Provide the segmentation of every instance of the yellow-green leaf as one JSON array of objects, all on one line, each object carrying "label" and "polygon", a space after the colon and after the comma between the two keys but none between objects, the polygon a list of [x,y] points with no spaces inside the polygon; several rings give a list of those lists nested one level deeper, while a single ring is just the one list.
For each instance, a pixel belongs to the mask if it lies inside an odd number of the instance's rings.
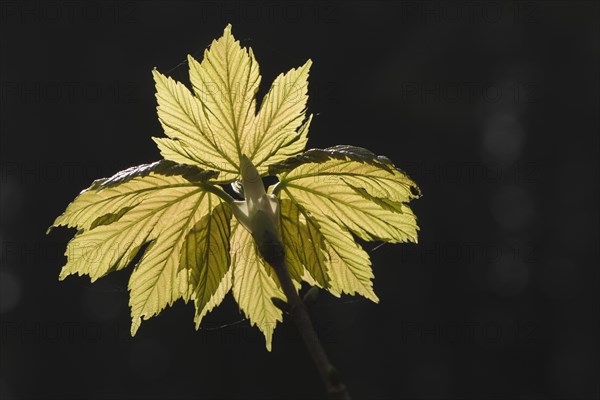
[{"label": "yellow-green leaf", "polygon": [[235,146],[235,142],[225,140],[225,133],[209,117],[200,100],[194,97],[184,85],[164,76],[155,70],[153,72],[156,84],[158,106],[157,108],[159,119],[168,138],[153,138],[165,158],[178,163],[197,165],[206,169],[220,171],[220,180],[227,180],[237,176],[239,169],[239,160]]},{"label": "yellow-green leaf", "polygon": [[282,161],[303,151],[306,145],[307,137],[307,129],[300,131],[299,129],[305,117],[306,104],[308,99],[308,79],[309,71],[312,61],[308,60],[303,66],[291,70],[285,74],[280,74],[273,83],[270,90],[263,100],[256,121],[255,132],[250,141],[249,157],[261,173],[266,171],[266,166]]},{"label": "yellow-green leaf", "polygon": [[[143,320],[155,315],[178,299],[194,300],[196,329],[207,312],[219,305],[230,289],[242,312],[263,332],[269,351],[276,323],[282,321],[282,310],[272,301],[286,299],[274,269],[260,255],[255,241],[281,239],[289,272],[297,291],[303,281],[328,290],[335,295],[358,294],[377,302],[369,256],[354,240],[353,233],[363,239],[392,242],[417,241],[417,222],[407,203],[421,194],[411,179],[385,158],[358,147],[342,146],[304,151],[312,116],[306,114],[308,80],[311,61],[276,78],[257,112],[255,98],[261,79],[258,66],[251,49],[242,48],[227,25],[221,38],[213,41],[200,63],[188,56],[193,91],[154,70],[158,116],[166,137],[154,139],[165,160],[128,169],[109,178],[96,181],[76,198],[52,224],[78,228],[78,232],[67,246],[67,262],[60,274],[60,280],[71,274],[89,275],[92,281],[132,263],[138,253],[143,252],[130,277],[129,284],[133,336]],[[260,176],[277,175],[281,181],[265,193]],[[227,183],[246,199],[237,202],[217,185]]]},{"label": "yellow-green leaf", "polygon": [[337,225],[329,219],[319,219],[319,223],[320,232],[324,238],[325,246],[328,256],[328,271],[330,278],[331,286],[327,289],[337,297],[342,293],[353,295],[357,293],[377,303],[379,300],[373,290],[373,286],[372,282],[373,276],[369,255],[355,241],[351,234],[345,229]]},{"label": "yellow-green leaf", "polygon": [[[202,194],[199,189],[191,185],[187,185],[168,190],[156,191],[154,196],[147,198],[127,212],[117,221],[111,224],[98,226],[93,229],[81,232],[68,244],[66,253],[68,260],[59,277],[63,279],[70,274],[89,275],[93,282],[110,271],[121,269],[128,265],[137,253],[140,247],[156,238],[160,232],[163,220],[172,218],[178,211],[181,203],[188,204],[190,200]],[[172,183],[176,182],[174,178],[170,178]]]},{"label": "yellow-green leaf", "polygon": [[[157,220],[156,237],[143,256],[131,275],[129,283],[132,324],[131,332],[135,334],[141,323],[142,319],[148,319],[156,314],[179,298],[184,297],[187,301],[189,280],[187,271],[179,269],[181,252],[185,239],[190,231],[206,214],[211,212],[213,207],[220,203],[220,199],[212,193],[205,191],[200,187],[185,197],[180,197],[179,201],[172,206],[170,214],[162,216]],[[157,198],[153,197],[148,203],[158,203]],[[153,204],[156,211],[163,205]]]},{"label": "yellow-green leaf", "polygon": [[230,222],[232,215],[231,207],[226,204],[220,204],[215,207],[207,214],[191,229],[182,247],[180,268],[189,270],[189,282],[191,294],[196,310],[195,321],[197,330],[203,317],[221,302],[231,287],[230,260]]},{"label": "yellow-green leaf", "polygon": [[282,311],[274,305],[271,299],[275,297],[285,300],[285,296],[275,281],[276,277],[269,274],[266,268],[271,268],[260,255],[253,240],[251,235],[237,220],[233,219],[231,230],[231,256],[233,272],[233,295],[240,308],[249,319],[252,325],[256,325],[264,334],[267,348],[270,352],[273,332],[277,323],[282,321]]},{"label": "yellow-green leaf", "polygon": [[261,79],[258,66],[251,49],[242,48],[231,32],[231,26],[227,25],[222,37],[213,42],[200,63],[189,55],[190,78],[195,96],[183,85],[154,71],[157,93],[159,119],[168,138],[154,138],[164,158],[180,163],[194,165],[220,172],[219,181],[223,183],[239,179],[242,155],[247,155],[262,175],[267,173],[269,165],[282,161],[303,151],[306,144],[310,117],[303,123],[305,117],[310,60],[300,67],[278,76],[262,102],[260,110],[257,115],[255,98]]},{"label": "yellow-green leaf", "polygon": [[261,80],[258,64],[255,59],[251,49],[247,50],[241,46],[231,33],[231,25],[227,25],[222,37],[212,43],[209,49],[205,51],[203,60],[199,63],[189,55],[188,60],[190,68],[190,79],[196,96],[203,105],[216,144],[239,171],[240,161],[242,154],[249,154],[250,146],[250,140],[253,135],[253,128],[256,111],[256,103],[255,96]]},{"label": "yellow-green leaf", "polygon": [[80,227],[80,231],[68,245],[66,253],[68,259],[60,274],[61,280],[70,274],[87,275],[94,281],[112,271],[126,267],[145,244],[149,244],[131,276],[129,285],[132,316],[132,335],[136,332],[142,318],[148,318],[156,314],[182,296],[187,299],[188,289],[188,271],[180,272],[180,253],[185,238],[190,230],[207,214],[223,200],[214,193],[216,189],[196,179],[212,177],[214,173],[206,173],[194,167],[177,165],[166,161],[131,168],[109,178],[96,181],[73,202],[54,224]]},{"label": "yellow-green leaf", "polygon": [[417,225],[415,216],[405,203],[420,195],[417,185],[404,173],[396,168],[386,158],[378,157],[364,149],[347,146],[340,146],[323,150],[310,150],[303,154],[271,168],[272,172],[280,174],[281,181],[273,191],[283,198],[290,199],[312,214],[322,219],[329,219],[341,226],[345,226],[364,240],[378,240],[393,242],[417,241]]},{"label": "yellow-green leaf", "polygon": [[175,188],[191,186],[193,181],[201,181],[217,176],[216,172],[206,171],[190,166],[178,165],[168,160],[162,160],[157,162],[133,167],[120,172],[111,177],[97,180],[87,189],[80,194],[54,222],[50,228],[58,226],[76,227],[87,230],[93,225],[98,225],[102,222],[99,218],[105,217],[105,223],[109,221],[109,216],[114,221],[117,216],[121,217],[120,211],[136,205],[149,196],[157,195]]},{"label": "yellow-green leaf", "polygon": [[[281,201],[281,229],[282,239],[284,246],[286,263],[293,278],[297,281],[305,280],[324,288],[329,286],[328,259],[324,241],[319,228],[312,219],[306,217],[306,213],[299,209],[298,205],[286,198]],[[305,270],[308,275],[311,279],[306,279]]]}]

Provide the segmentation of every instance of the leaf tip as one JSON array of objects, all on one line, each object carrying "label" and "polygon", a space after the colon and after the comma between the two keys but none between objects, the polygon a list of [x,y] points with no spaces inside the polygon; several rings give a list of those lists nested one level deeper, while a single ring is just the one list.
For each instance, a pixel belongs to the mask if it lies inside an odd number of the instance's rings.
[{"label": "leaf tip", "polygon": [[59,281],[63,281],[67,278],[66,277],[70,275],[70,274],[63,266],[63,268],[59,274]]},{"label": "leaf tip", "polygon": [[141,318],[139,317],[134,317],[133,319],[132,317],[132,322],[130,331],[131,337],[134,337],[136,334],[141,324]]},{"label": "leaf tip", "polygon": [[266,348],[268,352],[272,352],[272,338],[270,336],[268,337],[265,336],[265,340]]},{"label": "leaf tip", "polygon": [[190,69],[192,68],[196,68],[198,63],[196,59],[190,54],[187,55],[188,67],[189,65]]},{"label": "leaf tip", "polygon": [[[162,82],[165,77],[154,67],[152,71],[152,73],[153,79],[158,90],[158,89],[158,85]],[[158,97],[158,92],[157,90],[157,92],[156,94]]]},{"label": "leaf tip", "polygon": [[161,77],[161,74],[156,67],[153,67],[152,72],[152,74],[155,80],[157,80],[157,78]]}]

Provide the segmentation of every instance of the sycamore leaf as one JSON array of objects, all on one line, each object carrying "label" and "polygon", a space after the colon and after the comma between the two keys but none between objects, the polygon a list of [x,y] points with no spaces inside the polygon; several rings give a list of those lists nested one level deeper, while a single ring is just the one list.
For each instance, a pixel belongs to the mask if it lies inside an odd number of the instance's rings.
[{"label": "sycamore leaf", "polygon": [[342,293],[353,295],[357,293],[377,303],[379,300],[373,290],[372,280],[374,276],[371,268],[369,255],[357,244],[351,234],[345,229],[338,226],[330,220],[325,219],[321,219],[319,223],[320,232],[324,239],[326,251],[328,255],[327,269],[330,277],[331,286],[327,289],[334,295],[338,296]]},{"label": "sycamore leaf", "polygon": [[272,164],[282,161],[303,151],[306,145],[307,137],[307,129],[299,130],[304,118],[306,103],[308,99],[307,89],[309,70],[313,61],[309,60],[301,67],[280,75],[276,78],[270,90],[265,97],[262,103],[261,108],[256,120],[255,132],[250,143],[249,155],[251,159],[260,171],[264,172],[263,164]]},{"label": "sycamore leaf", "polygon": [[325,288],[333,294],[339,297],[342,293],[353,295],[357,293],[377,303],[378,299],[373,290],[372,285],[373,274],[368,254],[355,242],[351,234],[344,228],[337,225],[328,219],[321,219],[319,223],[316,218],[288,199],[281,199],[283,242],[285,247],[287,264],[290,268],[290,274],[295,269],[304,267],[302,279],[312,285]]},{"label": "sycamore leaf", "polygon": [[[221,139],[222,133],[212,125],[200,100],[194,97],[184,85],[164,76],[157,71],[153,71],[156,84],[158,106],[157,108],[158,116],[165,133],[171,139],[153,138],[165,158],[179,163],[195,165],[211,170],[221,171],[220,178],[226,180],[236,176],[239,169],[235,151],[235,143],[230,143]],[[229,143],[228,147],[223,145]]]},{"label": "sycamore leaf", "polygon": [[182,248],[180,268],[186,268],[189,272],[189,282],[191,293],[191,297],[194,301],[196,312],[195,321],[197,330],[203,317],[221,302],[231,287],[230,258],[230,222],[232,215],[231,208],[225,204],[220,204],[215,207],[199,221],[189,233]]},{"label": "sycamore leaf", "polygon": [[187,205],[202,193],[198,187],[188,185],[179,187],[174,190],[157,190],[154,196],[148,197],[128,210],[120,219],[110,224],[98,226],[90,230],[85,230],[80,233],[68,244],[66,253],[68,260],[61,272],[61,280],[70,274],[89,275],[92,282],[113,270],[123,269],[135,256],[141,246],[157,238],[164,218],[173,218],[179,211],[181,204]]},{"label": "sycamore leaf", "polygon": [[286,262],[293,279],[300,281],[304,280],[323,288],[329,286],[328,259],[324,240],[318,226],[311,218],[307,217],[305,212],[298,207],[299,206],[286,198],[281,201],[281,228],[282,236],[285,252]]},{"label": "sycamore leaf", "polygon": [[251,323],[259,328],[265,336],[267,348],[270,352],[272,336],[276,323],[282,321],[282,311],[274,305],[272,298],[276,297],[284,301],[285,297],[275,280],[274,274],[270,274],[266,269],[271,268],[260,255],[250,232],[246,229],[236,220],[232,220],[231,235],[231,251],[233,274],[233,294],[236,301]]},{"label": "sycamore leaf", "polygon": [[205,51],[203,60],[200,64],[192,57],[188,55],[188,61],[190,68],[190,79],[196,96],[204,105],[213,130],[219,137],[221,146],[231,158],[238,162],[243,154],[248,154],[249,145],[253,131],[254,120],[256,111],[256,103],[255,96],[261,80],[258,64],[255,59],[251,49],[247,50],[241,47],[239,43],[231,33],[231,25],[227,25],[222,37],[212,43],[209,49]]},{"label": "sycamore leaf", "polygon": [[88,229],[94,224],[99,225],[103,216],[107,223],[110,216],[114,221],[122,210],[138,204],[146,197],[176,188],[191,186],[193,181],[201,181],[217,176],[218,172],[210,171],[204,171],[193,166],[179,165],[167,160],[163,160],[149,164],[146,164],[124,170],[109,178],[100,179],[93,182],[91,186],[80,194],[54,222],[50,228],[60,226],[76,227],[80,229]]},{"label": "sycamore leaf", "polygon": [[148,318],[181,297],[187,298],[188,288],[188,274],[179,272],[180,250],[189,231],[215,206],[219,205],[222,201],[213,188],[200,181],[215,176],[214,172],[209,173],[190,166],[177,165],[167,161],[162,161],[128,169],[109,178],[96,181],[70,204],[64,214],[55,221],[54,225],[66,225],[82,229],[68,245],[66,253],[68,260],[60,275],[61,280],[71,274],[88,275],[94,281],[112,271],[126,267],[145,244],[150,243],[132,274],[129,286],[131,293],[130,304],[132,308],[132,333],[136,332],[142,317]]},{"label": "sycamore leaf", "polygon": [[269,165],[298,154],[304,150],[306,144],[309,121],[303,124],[307,99],[307,81],[311,60],[307,61],[303,66],[278,76],[262,102],[261,108],[257,116],[255,96],[261,80],[258,64],[251,49],[243,49],[231,33],[231,25],[227,25],[222,37],[212,43],[200,63],[189,55],[190,78],[193,88],[194,95],[183,85],[154,71],[157,93],[159,119],[168,138],[154,138],[164,158],[180,163],[195,165],[220,172],[219,182],[226,183],[239,179],[242,155],[247,155],[263,176]]},{"label": "sycamore leaf", "polygon": [[420,195],[416,185],[406,174],[396,168],[387,159],[378,157],[364,149],[347,146],[338,146],[333,148],[322,150],[310,150],[303,154],[271,168],[271,172],[279,172],[280,181],[273,191],[283,198],[288,198],[321,220],[328,219],[339,225],[344,226],[363,239],[396,242],[417,241],[417,229],[416,219],[410,208],[403,203]]},{"label": "sycamore leaf", "polygon": [[[131,275],[129,283],[131,312],[132,318],[132,335],[137,331],[142,319],[147,319],[157,314],[168,305],[172,305],[174,301],[182,297],[188,299],[188,288],[190,284],[188,274],[179,268],[182,249],[187,235],[194,226],[208,213],[212,212],[212,208],[221,202],[220,198],[200,187],[193,195],[179,201],[172,209],[172,215],[160,215],[158,222],[158,231],[157,236],[147,250]],[[154,212],[162,207],[157,204],[152,204]],[[154,196],[151,201],[146,202],[154,203]]]},{"label": "sycamore leaf", "polygon": [[[140,256],[129,281],[133,336],[142,322],[179,299],[194,301],[196,329],[207,313],[220,304],[230,289],[242,312],[263,332],[269,351],[276,323],[282,321],[282,309],[275,304],[287,299],[274,268],[265,261],[258,250],[273,242],[284,250],[284,260],[297,291],[303,282],[326,289],[337,296],[359,294],[375,302],[379,300],[373,290],[373,275],[368,254],[356,243],[353,234],[363,239],[393,242],[417,241],[417,221],[407,203],[421,194],[416,184],[386,158],[359,147],[342,146],[304,151],[312,116],[306,114],[308,79],[311,61],[276,78],[257,112],[255,96],[261,79],[258,66],[251,49],[242,48],[227,25],[222,37],[213,42],[200,63],[189,56],[191,90],[154,70],[158,117],[166,137],[154,139],[165,160],[127,169],[111,177],[95,181],[75,199],[50,227],[65,226],[79,229],[66,249],[67,262],[60,272],[60,280],[72,274],[87,275],[93,281],[113,271],[125,268]],[[266,175],[275,175],[281,180],[266,192],[262,179]],[[220,185],[229,184],[243,200],[235,201]]]}]

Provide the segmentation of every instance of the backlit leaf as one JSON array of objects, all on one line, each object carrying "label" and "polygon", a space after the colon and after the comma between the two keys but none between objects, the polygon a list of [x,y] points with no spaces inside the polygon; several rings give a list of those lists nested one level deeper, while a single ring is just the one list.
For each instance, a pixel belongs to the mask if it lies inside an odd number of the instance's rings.
[{"label": "backlit leaf", "polygon": [[194,95],[182,84],[154,71],[157,93],[159,119],[168,138],[154,138],[164,158],[178,163],[196,165],[206,169],[219,171],[218,181],[225,183],[239,179],[242,155],[246,155],[264,176],[269,165],[282,161],[303,151],[306,144],[310,117],[304,124],[307,98],[308,78],[311,61],[276,78],[262,102],[260,110],[257,115],[255,96],[261,80],[258,64],[251,49],[242,48],[231,32],[231,26],[227,25],[221,38],[213,42],[200,63],[189,55],[190,78],[193,88]]},{"label": "backlit leaf", "polygon": [[393,242],[417,241],[417,229],[416,218],[408,206],[403,204],[420,195],[417,185],[404,173],[396,168],[387,159],[378,157],[364,149],[346,146],[341,146],[323,150],[310,150],[302,155],[272,167],[272,171],[280,173],[280,183],[275,187],[274,192],[297,203],[303,208],[321,219],[329,219],[341,226],[345,226],[364,240],[378,240]]},{"label": "backlit leaf", "polygon": [[196,165],[206,169],[220,171],[220,177],[223,181],[237,176],[239,169],[239,159],[234,140],[224,140],[224,134],[221,129],[214,126],[200,100],[193,96],[184,85],[164,76],[157,71],[153,71],[157,91],[156,95],[158,103],[158,116],[165,133],[171,139],[163,138],[154,138],[164,158],[180,163]]},{"label": "backlit leaf", "polygon": [[94,281],[112,271],[126,267],[144,245],[149,244],[131,276],[129,287],[131,292],[130,304],[132,308],[132,333],[136,332],[142,317],[149,318],[181,297],[187,298],[188,288],[188,273],[180,273],[180,250],[187,234],[212,208],[222,202],[221,198],[213,193],[215,189],[196,179],[202,178],[207,179],[216,175],[189,166],[177,165],[167,160],[128,169],[109,178],[96,181],[71,203],[63,215],[56,220],[54,225],[66,225],[82,229],[68,245],[66,253],[68,259],[60,274],[61,280],[71,274],[88,275]]},{"label": "backlit leaf", "polygon": [[199,63],[189,55],[188,60],[190,71],[190,79],[196,96],[204,106],[211,130],[215,138],[214,142],[239,172],[241,154],[249,154],[251,140],[254,133],[254,121],[256,113],[256,103],[255,96],[260,83],[259,67],[251,50],[243,49],[231,33],[231,25],[228,25],[220,39],[213,41],[209,49],[205,51],[203,60]]},{"label": "backlit leaf", "polygon": [[330,220],[324,219],[319,221],[320,231],[324,239],[326,249],[328,256],[328,272],[331,278],[331,286],[327,289],[337,297],[342,293],[353,295],[357,293],[377,303],[379,300],[373,290],[372,280],[374,276],[371,268],[369,255],[357,244],[351,234],[345,229],[338,226]]},{"label": "backlit leaf", "polygon": [[264,98],[256,121],[255,132],[250,142],[249,157],[261,172],[267,170],[265,166],[282,161],[303,151],[306,145],[307,137],[307,129],[299,130],[305,116],[306,103],[308,99],[308,74],[312,63],[309,59],[303,66],[280,75],[276,78],[270,90]]},{"label": "backlit leaf", "polygon": [[271,268],[260,255],[250,233],[237,220],[232,220],[231,237],[231,254],[233,273],[233,295],[240,308],[248,318],[252,325],[256,325],[265,335],[267,349],[270,351],[273,332],[277,323],[282,321],[282,311],[273,304],[272,298],[276,297],[285,300],[285,296],[274,279],[278,279],[273,274],[269,274],[266,268]]},{"label": "backlit leaf", "polygon": [[123,208],[137,205],[146,197],[176,188],[191,186],[193,181],[202,181],[218,175],[218,173],[211,171],[204,171],[192,166],[180,165],[166,160],[162,160],[157,162],[130,168],[120,172],[109,178],[95,180],[90,187],[82,192],[67,208],[64,213],[56,219],[51,227],[61,226],[76,227],[80,229],[89,229],[98,218],[112,213],[113,220]]},{"label": "backlit leaf", "polygon": [[[288,271],[297,291],[303,282],[326,289],[337,296],[358,294],[378,303],[369,256],[355,240],[354,235],[366,240],[393,242],[416,242],[418,229],[415,217],[407,203],[421,195],[414,182],[388,159],[362,148],[347,145],[304,151],[312,116],[306,114],[310,61],[276,78],[257,112],[256,95],[261,80],[258,64],[251,49],[243,48],[233,36],[229,24],[220,39],[214,40],[200,62],[188,56],[191,89],[155,70],[153,74],[155,80],[158,117],[166,137],[153,138],[165,160],[126,169],[109,178],[95,181],[75,199],[50,227],[65,226],[79,229],[66,249],[67,261],[60,273],[60,280],[72,274],[87,275],[93,281],[113,271],[123,269],[138,259],[129,279],[132,336],[142,323],[179,299],[194,301],[196,329],[207,313],[220,304],[230,289],[243,314],[265,335],[266,348],[270,350],[275,325],[283,319],[281,304],[286,298],[274,268],[263,259],[257,248],[280,240],[284,250],[285,266]],[[265,193],[262,177],[275,174],[280,180]],[[219,185],[227,185],[243,200],[235,200]]]},{"label": "backlit leaf", "polygon": [[220,204],[215,207],[198,222],[189,233],[182,248],[180,268],[186,268],[189,272],[189,281],[191,297],[194,301],[196,312],[195,320],[197,330],[204,315],[220,303],[231,288],[230,259],[230,222],[232,214],[231,209],[228,204]]},{"label": "backlit leaf", "polygon": [[305,280],[305,272],[313,279],[309,280],[321,287],[329,287],[328,263],[327,254],[325,247],[325,243],[319,228],[312,219],[306,217],[305,213],[299,209],[298,205],[287,199],[281,200],[281,230],[287,264],[293,278],[298,281]]},{"label": "backlit leaf", "polygon": [[[182,297],[187,301],[190,283],[187,271],[180,269],[180,262],[182,250],[186,238],[191,229],[220,202],[220,198],[200,188],[185,198],[181,197],[179,201],[172,207],[171,214],[158,216],[157,221],[156,237],[144,254],[132,274],[129,281],[130,301],[132,320],[132,335],[137,331],[142,319],[147,319],[157,314],[168,305],[172,305],[174,301]],[[154,213],[164,206],[154,203],[154,196],[151,203]],[[140,220],[139,224],[145,224],[144,220]]]}]

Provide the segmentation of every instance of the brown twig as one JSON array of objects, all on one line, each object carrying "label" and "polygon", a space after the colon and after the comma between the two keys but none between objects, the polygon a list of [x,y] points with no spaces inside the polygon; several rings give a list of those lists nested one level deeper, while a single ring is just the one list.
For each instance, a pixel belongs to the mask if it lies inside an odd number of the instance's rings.
[{"label": "brown twig", "polygon": [[311,356],[322,379],[326,387],[328,395],[330,399],[344,400],[349,400],[350,397],[336,370],[329,360],[319,340],[305,305],[299,296],[293,283],[285,261],[283,246],[277,242],[270,242],[261,247],[260,251],[265,260],[273,267],[280,282],[282,290],[287,298],[288,308],[289,314],[299,330],[308,351]]}]

